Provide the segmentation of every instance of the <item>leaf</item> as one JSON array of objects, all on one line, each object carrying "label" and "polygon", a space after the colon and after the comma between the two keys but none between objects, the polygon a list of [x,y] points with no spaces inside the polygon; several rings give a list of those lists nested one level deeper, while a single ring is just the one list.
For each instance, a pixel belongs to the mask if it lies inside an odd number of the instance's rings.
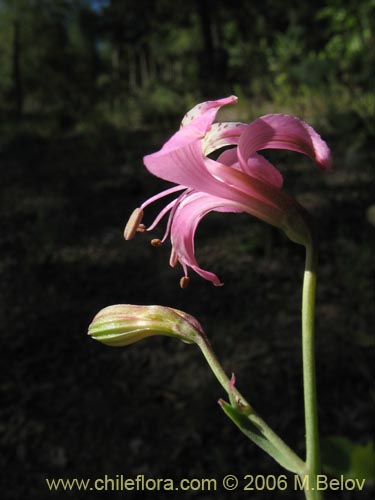
[{"label": "leaf", "polygon": [[226,414],[248,438],[272,457],[283,467],[289,471],[296,473],[300,472],[291,460],[280,452],[268,439],[262,432],[260,428],[250,421],[250,417],[243,414],[236,408],[225,401],[221,400],[220,404],[223,410]]},{"label": "leaf", "polygon": [[322,443],[322,457],[323,467],[325,471],[333,475],[338,476],[342,475],[346,478],[357,479],[365,479],[369,482],[375,482],[375,458],[374,445],[371,441],[364,445],[356,443],[344,437],[338,436],[326,438]]}]

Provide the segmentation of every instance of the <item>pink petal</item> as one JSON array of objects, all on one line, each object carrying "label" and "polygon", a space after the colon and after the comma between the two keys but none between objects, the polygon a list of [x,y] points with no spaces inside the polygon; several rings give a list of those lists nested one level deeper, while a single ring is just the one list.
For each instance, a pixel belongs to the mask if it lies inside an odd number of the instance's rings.
[{"label": "pink petal", "polygon": [[[237,149],[236,147],[234,148],[228,149],[224,151],[218,156],[217,161],[223,164],[228,166],[232,166],[239,164],[238,155],[237,153]],[[238,166],[240,169],[239,165]]]},{"label": "pink petal", "polygon": [[221,123],[214,123],[211,128],[207,132],[202,142],[203,154],[208,155],[212,152],[223,147],[231,145],[237,145],[241,134],[246,129],[247,125],[242,123],[232,122],[225,122]]},{"label": "pink petal", "polygon": [[280,172],[267,160],[259,154],[256,154],[250,157],[249,157],[245,171],[249,175],[258,179],[262,181],[267,182],[279,189],[281,189],[283,185],[283,178]]},{"label": "pink petal", "polygon": [[313,128],[306,123],[293,116],[278,114],[272,114],[261,117],[249,124],[242,134],[239,143],[239,158],[242,164],[246,164],[248,158],[258,151],[264,149],[285,149],[295,151],[307,155],[319,165],[323,170],[330,170],[332,162],[330,150],[325,142]]},{"label": "pink petal", "polygon": [[183,147],[198,139],[202,139],[210,128],[215,118],[218,111],[223,105],[230,104],[237,101],[237,97],[233,96],[215,101],[209,101],[199,104],[186,114],[181,123],[181,127],[163,146],[160,151],[154,154],[160,153],[165,154],[171,152],[176,149]]},{"label": "pink petal", "polygon": [[220,286],[221,282],[216,275],[208,271],[202,269],[199,265],[195,257],[194,238],[197,227],[201,219],[208,213],[215,210],[229,212],[243,212],[246,208],[237,203],[200,193],[193,193],[185,198],[185,199],[179,206],[176,211],[171,228],[171,240],[173,248],[173,253],[184,268],[189,267],[205,279],[210,281],[216,286]]},{"label": "pink petal", "polygon": [[[284,203],[287,197],[277,189],[270,185],[234,169],[221,164],[203,156],[201,149],[200,141],[196,140],[185,146],[166,153],[160,151],[144,158],[145,165],[150,172],[163,179],[202,192],[236,202],[251,206],[254,215],[276,225],[286,208]],[[269,206],[265,212],[265,204]]]},{"label": "pink petal", "polygon": [[146,167],[153,175],[173,183],[199,190],[204,186],[208,186],[212,185],[213,189],[218,183],[208,171],[205,165],[205,160],[202,153],[200,140],[190,138],[189,142],[178,147],[170,150],[163,147],[160,151],[144,157],[144,163]]},{"label": "pink petal", "polygon": [[198,104],[189,111],[185,115],[181,123],[181,128],[188,126],[195,125],[199,122],[199,126],[205,128],[205,131],[208,130],[215,118],[218,110],[223,106],[229,104],[236,103],[238,99],[237,97],[232,95],[228,97],[217,100],[212,101],[208,101]]},{"label": "pink petal", "polygon": [[[273,184],[267,179],[267,182],[255,176],[251,176],[233,167],[229,167],[218,162],[207,158],[206,163],[207,167],[215,179],[220,179],[223,185],[229,188],[231,196],[217,195],[245,205],[249,213],[269,223],[277,226],[290,206],[294,205],[294,201],[285,193]],[[205,189],[204,191],[216,196],[214,190],[210,190]]]},{"label": "pink petal", "polygon": [[217,161],[238,170],[242,170],[251,177],[257,178],[264,182],[271,184],[281,190],[283,183],[283,178],[281,174],[270,162],[260,155],[256,154],[249,158],[246,165],[240,165],[238,158],[237,148],[233,148],[225,151],[218,156]]}]

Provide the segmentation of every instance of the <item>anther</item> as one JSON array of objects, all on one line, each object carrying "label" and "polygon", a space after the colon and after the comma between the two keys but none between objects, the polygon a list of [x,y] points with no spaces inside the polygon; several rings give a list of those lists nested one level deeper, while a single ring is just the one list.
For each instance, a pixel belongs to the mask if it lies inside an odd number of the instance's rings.
[{"label": "anther", "polygon": [[180,285],[181,289],[186,289],[188,287],[190,280],[191,279],[187,276],[183,276],[180,280]]},{"label": "anther", "polygon": [[155,247],[158,247],[162,245],[162,241],[159,239],[152,239],[151,241],[151,245]]},{"label": "anther", "polygon": [[136,232],[140,232],[141,233],[145,232],[147,229],[145,225],[146,224],[142,224],[143,223],[139,224],[139,225],[136,230]]},{"label": "anther", "polygon": [[171,267],[175,267],[178,261],[178,257],[176,252],[173,247],[171,252],[170,259],[169,263]]},{"label": "anther", "polygon": [[125,227],[124,232],[124,236],[125,240],[129,240],[133,238],[139,227],[143,217],[143,210],[140,208],[136,208],[131,215]]}]

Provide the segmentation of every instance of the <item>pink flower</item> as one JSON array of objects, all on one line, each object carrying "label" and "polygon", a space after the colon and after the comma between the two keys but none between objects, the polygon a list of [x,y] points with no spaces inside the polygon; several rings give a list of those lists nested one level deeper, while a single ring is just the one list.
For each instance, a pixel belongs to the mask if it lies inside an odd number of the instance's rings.
[{"label": "pink flower", "polygon": [[[332,161],[329,148],[312,127],[295,117],[281,114],[264,115],[249,124],[239,123],[213,123],[219,107],[238,101],[234,95],[220,100],[201,103],[186,114],[182,121],[180,130],[171,137],[159,151],[144,157],[145,166],[154,175],[177,185],[150,198],[134,211],[126,226],[124,234],[126,240],[131,239],[137,231],[151,231],[165,215],[169,213],[165,235],[161,240],[151,240],[156,247],[170,236],[172,247],[170,263],[173,267],[180,261],[185,274],[180,283],[183,288],[188,284],[188,267],[218,287],[221,283],[216,275],[201,268],[197,263],[194,250],[194,235],[200,220],[210,211],[227,212],[246,212],[284,230],[291,240],[305,245],[310,236],[309,228],[302,207],[282,190],[283,177],[274,166],[257,152],[264,149],[287,149],[307,155],[323,170],[330,170]],[[180,194],[167,204],[148,228],[141,224],[144,209],[156,200],[175,193]],[[209,158],[208,154],[228,146],[233,147],[223,151],[216,160]]]}]

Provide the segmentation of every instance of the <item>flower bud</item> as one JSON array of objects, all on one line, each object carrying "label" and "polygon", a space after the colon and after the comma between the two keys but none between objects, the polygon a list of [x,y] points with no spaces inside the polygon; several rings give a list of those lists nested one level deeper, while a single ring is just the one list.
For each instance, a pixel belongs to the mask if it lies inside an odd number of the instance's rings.
[{"label": "flower bud", "polygon": [[109,306],[103,309],[95,316],[89,327],[88,334],[94,339],[111,346],[126,346],[148,337],[156,335],[164,335],[178,338],[183,341],[189,343],[198,343],[200,338],[204,337],[204,333],[200,324],[195,318],[181,311],[167,307],[154,305],[150,306],[121,304]]}]

